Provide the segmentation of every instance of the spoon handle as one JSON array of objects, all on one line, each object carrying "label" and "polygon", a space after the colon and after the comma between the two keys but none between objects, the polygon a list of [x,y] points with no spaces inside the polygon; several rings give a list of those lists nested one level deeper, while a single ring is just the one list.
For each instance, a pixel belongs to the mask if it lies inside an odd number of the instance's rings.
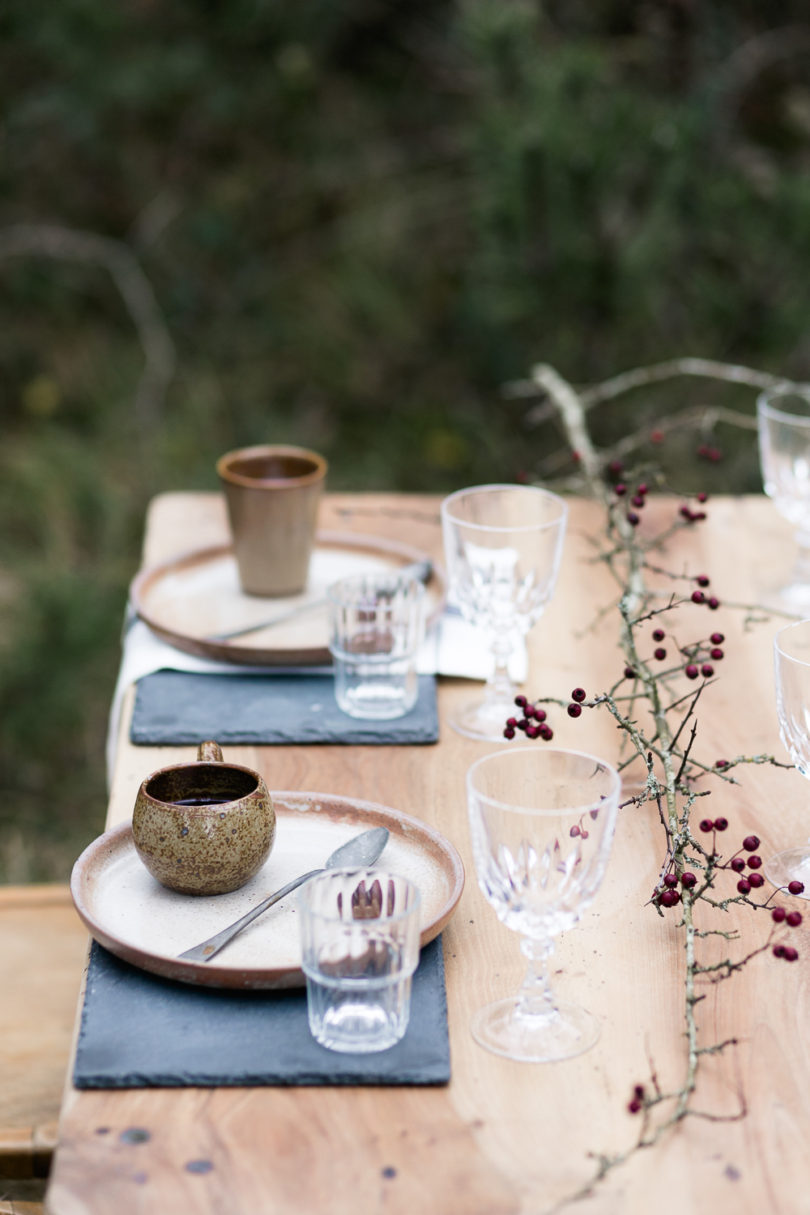
[{"label": "spoon handle", "polygon": [[198,962],[208,962],[245,927],[276,903],[312,877],[321,872],[321,869],[315,869],[296,878],[260,902],[238,920],[208,939],[178,955],[179,960]]}]

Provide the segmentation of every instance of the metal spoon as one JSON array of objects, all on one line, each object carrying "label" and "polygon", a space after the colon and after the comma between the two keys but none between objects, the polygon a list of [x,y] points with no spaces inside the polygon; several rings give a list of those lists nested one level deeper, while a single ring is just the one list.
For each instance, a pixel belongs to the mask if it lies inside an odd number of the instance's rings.
[{"label": "metal spoon", "polygon": [[373,864],[378,859],[385,847],[389,837],[389,831],[382,826],[365,831],[340,846],[327,858],[322,868],[310,871],[296,878],[263,900],[239,919],[215,935],[179,955],[179,959],[197,962],[207,962],[221,950],[245,927],[265,911],[312,877],[326,869],[342,867],[366,867]]}]

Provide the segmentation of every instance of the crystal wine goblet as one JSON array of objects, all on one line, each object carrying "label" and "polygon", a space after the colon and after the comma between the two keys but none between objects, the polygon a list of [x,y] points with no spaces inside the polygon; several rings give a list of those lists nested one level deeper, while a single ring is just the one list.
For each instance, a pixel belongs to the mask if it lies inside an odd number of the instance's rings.
[{"label": "crystal wine goblet", "polygon": [[810,390],[785,386],[767,390],[760,395],[757,402],[758,429],[760,460],[765,492],[773,501],[777,509],[794,527],[798,550],[795,566],[786,584],[779,587],[771,597],[784,609],[803,616],[810,614]]},{"label": "crystal wine goblet", "polygon": [[598,1038],[601,1025],[587,1010],[556,1000],[548,974],[555,936],[574,925],[597,892],[607,865],[617,816],[620,780],[615,770],[589,754],[530,745],[503,750],[477,760],[467,772],[467,800],[474,861],[480,888],[504,924],[521,934],[521,950],[528,960],[528,972],[517,994],[481,1008],[472,1019],[472,1033],[478,1042],[493,1052],[522,1062],[545,1062],[571,1057],[588,1050]]},{"label": "crystal wine goblet", "polygon": [[505,720],[514,710],[515,687],[509,675],[509,660],[516,644],[538,620],[555,589],[568,513],[567,503],[557,495],[536,487],[494,484],[459,490],[444,500],[441,509],[445,553],[450,589],[464,618],[487,632],[494,665],[481,698],[465,706],[450,722],[459,732],[473,738],[501,739]]},{"label": "crystal wine goblet", "polygon": [[[810,619],[786,625],[777,632],[774,641],[774,661],[777,711],[781,737],[794,765],[803,776],[810,779]],[[810,841],[802,845],[784,850],[768,859],[763,867],[766,876],[776,887],[785,887],[792,881],[802,881],[805,887],[805,897],[810,897]]]}]

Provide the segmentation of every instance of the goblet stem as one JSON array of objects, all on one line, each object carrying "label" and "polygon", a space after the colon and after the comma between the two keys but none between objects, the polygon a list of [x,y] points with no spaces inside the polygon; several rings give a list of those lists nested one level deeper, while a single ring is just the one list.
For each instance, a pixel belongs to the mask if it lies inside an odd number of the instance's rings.
[{"label": "goblet stem", "polygon": [[492,631],[490,642],[490,651],[494,660],[494,666],[479,697],[461,708],[451,720],[453,727],[466,736],[481,739],[502,740],[505,723],[508,717],[515,712],[514,702],[517,689],[509,674],[509,663],[517,636],[515,632],[507,629],[499,632]]},{"label": "goblet stem", "polygon": [[527,971],[517,995],[516,1015],[527,1017],[549,1017],[557,1014],[557,1005],[552,990],[549,974],[549,963],[554,951],[554,940],[549,937],[541,939],[524,936],[521,939],[521,951],[529,960]]},{"label": "goblet stem", "polygon": [[515,686],[509,674],[509,662],[514,646],[512,636],[508,633],[495,632],[492,637],[491,648],[494,660],[494,667],[485,687],[484,698],[486,706],[494,711],[511,707],[514,699]]}]

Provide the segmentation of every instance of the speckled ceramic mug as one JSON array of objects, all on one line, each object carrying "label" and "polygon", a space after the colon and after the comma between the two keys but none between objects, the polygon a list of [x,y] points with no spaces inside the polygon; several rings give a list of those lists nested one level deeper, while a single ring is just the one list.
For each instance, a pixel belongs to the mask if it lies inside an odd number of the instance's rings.
[{"label": "speckled ceramic mug", "polygon": [[276,819],[271,797],[261,776],[247,767],[224,762],[221,749],[215,741],[200,744],[197,762],[168,766],[153,773],[140,785],[133,813],[132,831],[136,849],[145,866],[161,884],[182,893],[208,895],[230,892],[245,884],[260,868],[274,845]]}]

